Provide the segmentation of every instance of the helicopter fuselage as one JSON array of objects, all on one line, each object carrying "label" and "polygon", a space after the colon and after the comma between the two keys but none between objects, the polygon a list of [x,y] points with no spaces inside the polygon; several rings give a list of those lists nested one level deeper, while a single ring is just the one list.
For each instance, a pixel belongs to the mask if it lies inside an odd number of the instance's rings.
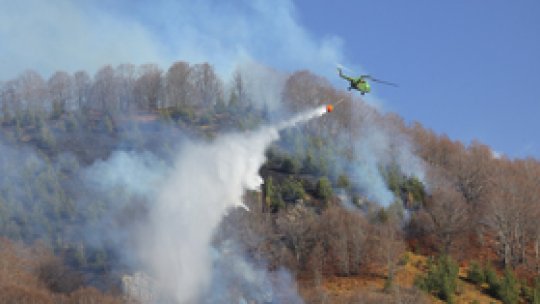
[{"label": "helicopter fuselage", "polygon": [[371,87],[369,83],[364,79],[361,77],[351,80],[349,90],[352,89],[354,89],[360,91],[362,95],[363,95],[370,92],[371,91]]}]

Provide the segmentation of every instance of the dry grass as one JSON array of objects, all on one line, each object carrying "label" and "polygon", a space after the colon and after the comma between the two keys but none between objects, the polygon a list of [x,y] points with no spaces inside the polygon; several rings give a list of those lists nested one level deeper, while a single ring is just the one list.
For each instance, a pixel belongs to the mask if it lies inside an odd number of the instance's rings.
[{"label": "dry grass", "polygon": [[[386,277],[386,270],[381,268],[380,273],[373,273],[369,275],[365,275],[345,277],[329,277],[325,278],[319,287],[314,287],[311,281],[304,279],[299,280],[299,287],[301,295],[303,296],[307,303],[358,303],[353,299],[357,299],[361,295],[373,298],[375,302],[367,301],[360,302],[362,303],[392,302],[391,296],[384,293],[383,290]],[[414,281],[417,276],[425,274],[427,269],[427,257],[408,252],[406,257],[407,262],[399,266],[395,276],[394,284],[403,290],[414,290]],[[502,303],[491,297],[484,292],[484,288],[478,287],[466,281],[468,266],[462,266],[459,271],[458,292],[455,298],[455,303],[471,303],[476,300],[479,303]],[[426,302],[435,303],[445,303],[432,296],[426,296]]]}]

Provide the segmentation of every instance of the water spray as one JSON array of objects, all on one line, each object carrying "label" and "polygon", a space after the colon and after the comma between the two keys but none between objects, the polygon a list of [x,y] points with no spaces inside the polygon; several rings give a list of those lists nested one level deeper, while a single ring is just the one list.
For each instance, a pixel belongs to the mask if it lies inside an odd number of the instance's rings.
[{"label": "water spray", "polygon": [[175,162],[174,166],[159,190],[159,194],[150,212],[150,222],[147,233],[141,241],[141,255],[151,276],[155,278],[159,286],[158,294],[162,294],[178,303],[186,303],[197,302],[202,293],[209,288],[213,275],[211,242],[215,231],[223,218],[231,208],[244,206],[242,202],[243,193],[247,190],[260,190],[263,180],[259,175],[259,170],[266,160],[265,152],[272,142],[279,139],[279,131],[321,116],[328,112],[327,106],[323,105],[301,113],[281,123],[263,127],[251,132],[229,134],[218,138],[210,143],[194,142],[184,145]]}]

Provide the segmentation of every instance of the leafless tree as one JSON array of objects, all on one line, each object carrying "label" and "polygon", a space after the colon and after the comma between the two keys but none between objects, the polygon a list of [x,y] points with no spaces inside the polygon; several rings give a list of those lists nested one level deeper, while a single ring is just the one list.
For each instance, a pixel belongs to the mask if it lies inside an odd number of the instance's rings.
[{"label": "leafless tree", "polygon": [[440,251],[447,254],[451,252],[455,245],[463,238],[468,229],[468,225],[470,217],[470,206],[466,204],[462,195],[458,192],[449,186],[441,186],[433,192],[431,198],[428,199],[424,208],[420,212],[419,218],[424,218],[421,224],[426,233],[433,235],[434,238],[439,247]]},{"label": "leafless tree", "polygon": [[92,105],[97,106],[97,110],[109,113],[114,113],[118,108],[118,96],[116,88],[114,70],[109,64],[99,70],[94,77],[94,81],[91,89],[92,95]]},{"label": "leafless tree", "polygon": [[26,70],[17,80],[18,84],[18,88],[20,91],[20,96],[26,108],[32,112],[44,112],[47,108],[47,95],[46,84],[44,80],[41,75],[36,72],[32,70]]},{"label": "leafless tree", "polygon": [[199,101],[199,110],[208,109],[213,107],[219,99],[223,100],[223,85],[221,81],[217,76],[214,71],[213,67],[207,63],[197,64],[192,67],[191,80],[196,89],[197,97]]},{"label": "leafless tree", "polygon": [[390,208],[388,209],[381,209],[376,213],[376,217],[370,226],[367,234],[365,255],[364,258],[367,265],[381,269],[386,269],[388,278],[391,279],[394,277],[399,259],[402,255],[405,249],[405,245],[403,241],[403,234],[400,225],[400,218],[394,209]]},{"label": "leafless tree", "polygon": [[134,100],[135,98],[134,93],[134,89],[137,73],[137,67],[132,64],[120,64],[115,70],[115,82],[118,87],[118,95],[119,109],[124,113],[128,113],[134,110]]},{"label": "leafless tree", "polygon": [[314,245],[316,238],[315,230],[316,216],[313,210],[306,207],[302,204],[296,204],[295,206],[280,212],[276,221],[278,229],[278,234],[282,236],[284,241],[293,254],[296,260],[296,264],[301,267],[305,264],[305,260],[310,248]]},{"label": "leafless tree", "polygon": [[57,71],[50,77],[47,83],[49,94],[51,101],[52,105],[53,117],[59,117],[63,112],[67,110],[67,105],[74,106],[69,103],[73,100],[73,96],[74,90],[72,77],[68,73],[61,71]]},{"label": "leafless tree", "polygon": [[232,82],[231,91],[231,96],[229,102],[230,102],[229,106],[239,109],[244,109],[251,103],[248,99],[248,95],[245,82],[244,76],[242,76],[241,72],[237,70],[234,74]]},{"label": "leafless tree", "polygon": [[167,105],[175,108],[190,107],[190,108],[194,106],[194,88],[193,83],[190,82],[191,69],[188,63],[180,61],[181,62],[175,62],[167,71],[165,79],[165,95]]},{"label": "leafless tree", "polygon": [[331,205],[323,212],[320,218],[320,238],[325,249],[327,258],[333,262],[334,269],[335,273],[342,275],[349,275],[359,273],[365,256],[366,248],[365,244],[367,237],[367,223],[361,214],[350,212],[339,206]]},{"label": "leafless tree", "polygon": [[82,110],[88,106],[87,102],[90,94],[91,80],[88,74],[84,71],[79,71],[74,74],[74,92],[78,110]]},{"label": "leafless tree", "polygon": [[161,106],[160,102],[162,99],[162,71],[156,64],[145,64],[140,67],[139,72],[139,76],[136,81],[134,86],[135,96],[140,109],[151,111],[156,111]]},{"label": "leafless tree", "polygon": [[500,245],[498,252],[505,266],[513,266],[523,262],[524,258],[525,248],[527,241],[527,227],[530,220],[537,221],[528,216],[535,213],[535,204],[530,202],[527,192],[527,181],[524,176],[521,166],[507,159],[502,159],[497,162],[494,175],[494,186],[488,205],[488,222],[493,230],[495,231]]},{"label": "leafless tree", "polygon": [[22,110],[22,106],[21,99],[17,86],[17,82],[14,80],[10,80],[3,84],[2,89],[0,93],[2,115],[3,113],[2,120],[5,122],[9,122],[13,116],[14,116]]}]

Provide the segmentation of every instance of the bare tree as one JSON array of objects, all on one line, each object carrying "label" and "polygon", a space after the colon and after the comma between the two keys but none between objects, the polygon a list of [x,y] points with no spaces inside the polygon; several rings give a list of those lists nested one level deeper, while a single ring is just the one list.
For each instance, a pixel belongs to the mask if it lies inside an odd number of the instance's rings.
[{"label": "bare tree", "polygon": [[3,113],[2,119],[4,123],[10,122],[13,117],[22,110],[21,98],[17,88],[17,81],[11,80],[3,84],[2,89],[0,93],[2,115]]},{"label": "bare tree", "polygon": [[30,70],[26,70],[17,80],[18,84],[18,88],[20,91],[20,96],[27,109],[33,112],[44,112],[47,108],[46,91],[46,84],[43,78],[37,72]]},{"label": "bare tree", "polygon": [[47,83],[49,94],[51,100],[53,117],[57,118],[66,111],[66,107],[71,100],[72,102],[74,89],[73,86],[73,80],[71,76],[67,73],[62,71],[57,71],[50,77]]},{"label": "bare tree", "polygon": [[468,229],[468,225],[470,216],[470,207],[466,204],[462,195],[451,187],[447,186],[443,186],[435,189],[430,199],[427,200],[425,207],[420,212],[419,218],[424,219],[421,223],[422,227],[427,233],[432,235],[435,240],[435,244],[439,244],[439,250],[444,253],[450,253],[454,246]]},{"label": "bare tree", "polygon": [[492,153],[490,148],[475,141],[467,148],[467,150],[457,154],[454,162],[451,167],[453,175],[455,179],[455,184],[458,191],[463,195],[465,202],[471,205],[480,204],[485,199],[489,189],[491,172],[490,171],[492,167],[490,164],[493,158]]},{"label": "bare tree", "polygon": [[135,82],[137,74],[137,69],[135,65],[131,64],[120,64],[115,70],[115,83],[117,84],[119,108],[123,113],[128,113],[135,108],[133,104],[135,98],[134,94],[134,90]]},{"label": "bare tree", "polygon": [[296,264],[301,268],[305,263],[310,248],[314,245],[316,238],[315,230],[316,216],[313,210],[306,207],[302,204],[296,204],[295,206],[279,213],[279,216],[276,221],[278,228],[278,234],[282,236],[287,246],[292,252],[296,260]]},{"label": "bare tree", "polygon": [[79,111],[83,109],[89,105],[87,103],[89,98],[91,85],[91,80],[88,74],[84,71],[79,71],[74,74],[74,92],[77,106]]},{"label": "bare tree", "polygon": [[180,61],[181,62],[175,62],[167,71],[165,79],[165,97],[167,105],[179,109],[185,107],[194,107],[194,86],[190,81],[191,69],[188,63]]},{"label": "bare tree", "polygon": [[108,113],[114,113],[118,108],[118,95],[116,90],[114,70],[109,64],[99,70],[94,77],[94,81],[91,89],[92,93],[92,100],[98,110]]},{"label": "bare tree", "polygon": [[398,215],[394,209],[380,209],[376,214],[373,224],[369,228],[366,241],[365,262],[372,267],[380,269],[386,268],[387,272],[387,276],[389,280],[393,280],[397,268],[397,264],[405,249],[402,232],[400,226],[400,220]]},{"label": "bare tree", "polygon": [[305,109],[328,103],[329,97],[334,91],[331,86],[326,80],[307,71],[300,71],[291,75],[286,82],[284,92],[284,102],[288,107],[294,111],[304,110]]},{"label": "bare tree", "polygon": [[139,72],[139,76],[136,81],[134,89],[136,98],[140,109],[151,111],[156,111],[161,106],[160,102],[162,98],[162,71],[156,64],[145,64],[140,67]]},{"label": "bare tree", "polygon": [[359,273],[361,265],[365,262],[363,260],[366,250],[365,244],[367,236],[367,224],[362,215],[356,213],[352,213],[339,206],[331,205],[323,212],[320,218],[320,238],[327,253],[327,258],[333,262],[335,274],[348,275]]},{"label": "bare tree", "polygon": [[251,104],[248,99],[248,95],[246,87],[244,78],[238,69],[234,74],[232,82],[231,91],[231,95],[229,101],[229,107],[237,109],[244,109]]},{"label": "bare tree", "polygon": [[191,76],[192,82],[196,89],[198,100],[199,100],[200,110],[204,109],[208,109],[212,107],[217,103],[219,99],[223,100],[223,85],[222,83],[215,73],[213,67],[207,63],[193,65]]},{"label": "bare tree", "polygon": [[488,222],[497,235],[499,245],[500,245],[498,253],[503,261],[504,265],[513,267],[523,262],[525,246],[527,241],[527,226],[530,220],[537,221],[537,219],[532,219],[528,216],[535,213],[535,204],[530,202],[527,193],[527,182],[520,165],[506,159],[498,160],[495,170],[494,179],[495,188],[494,186],[488,205]]}]

